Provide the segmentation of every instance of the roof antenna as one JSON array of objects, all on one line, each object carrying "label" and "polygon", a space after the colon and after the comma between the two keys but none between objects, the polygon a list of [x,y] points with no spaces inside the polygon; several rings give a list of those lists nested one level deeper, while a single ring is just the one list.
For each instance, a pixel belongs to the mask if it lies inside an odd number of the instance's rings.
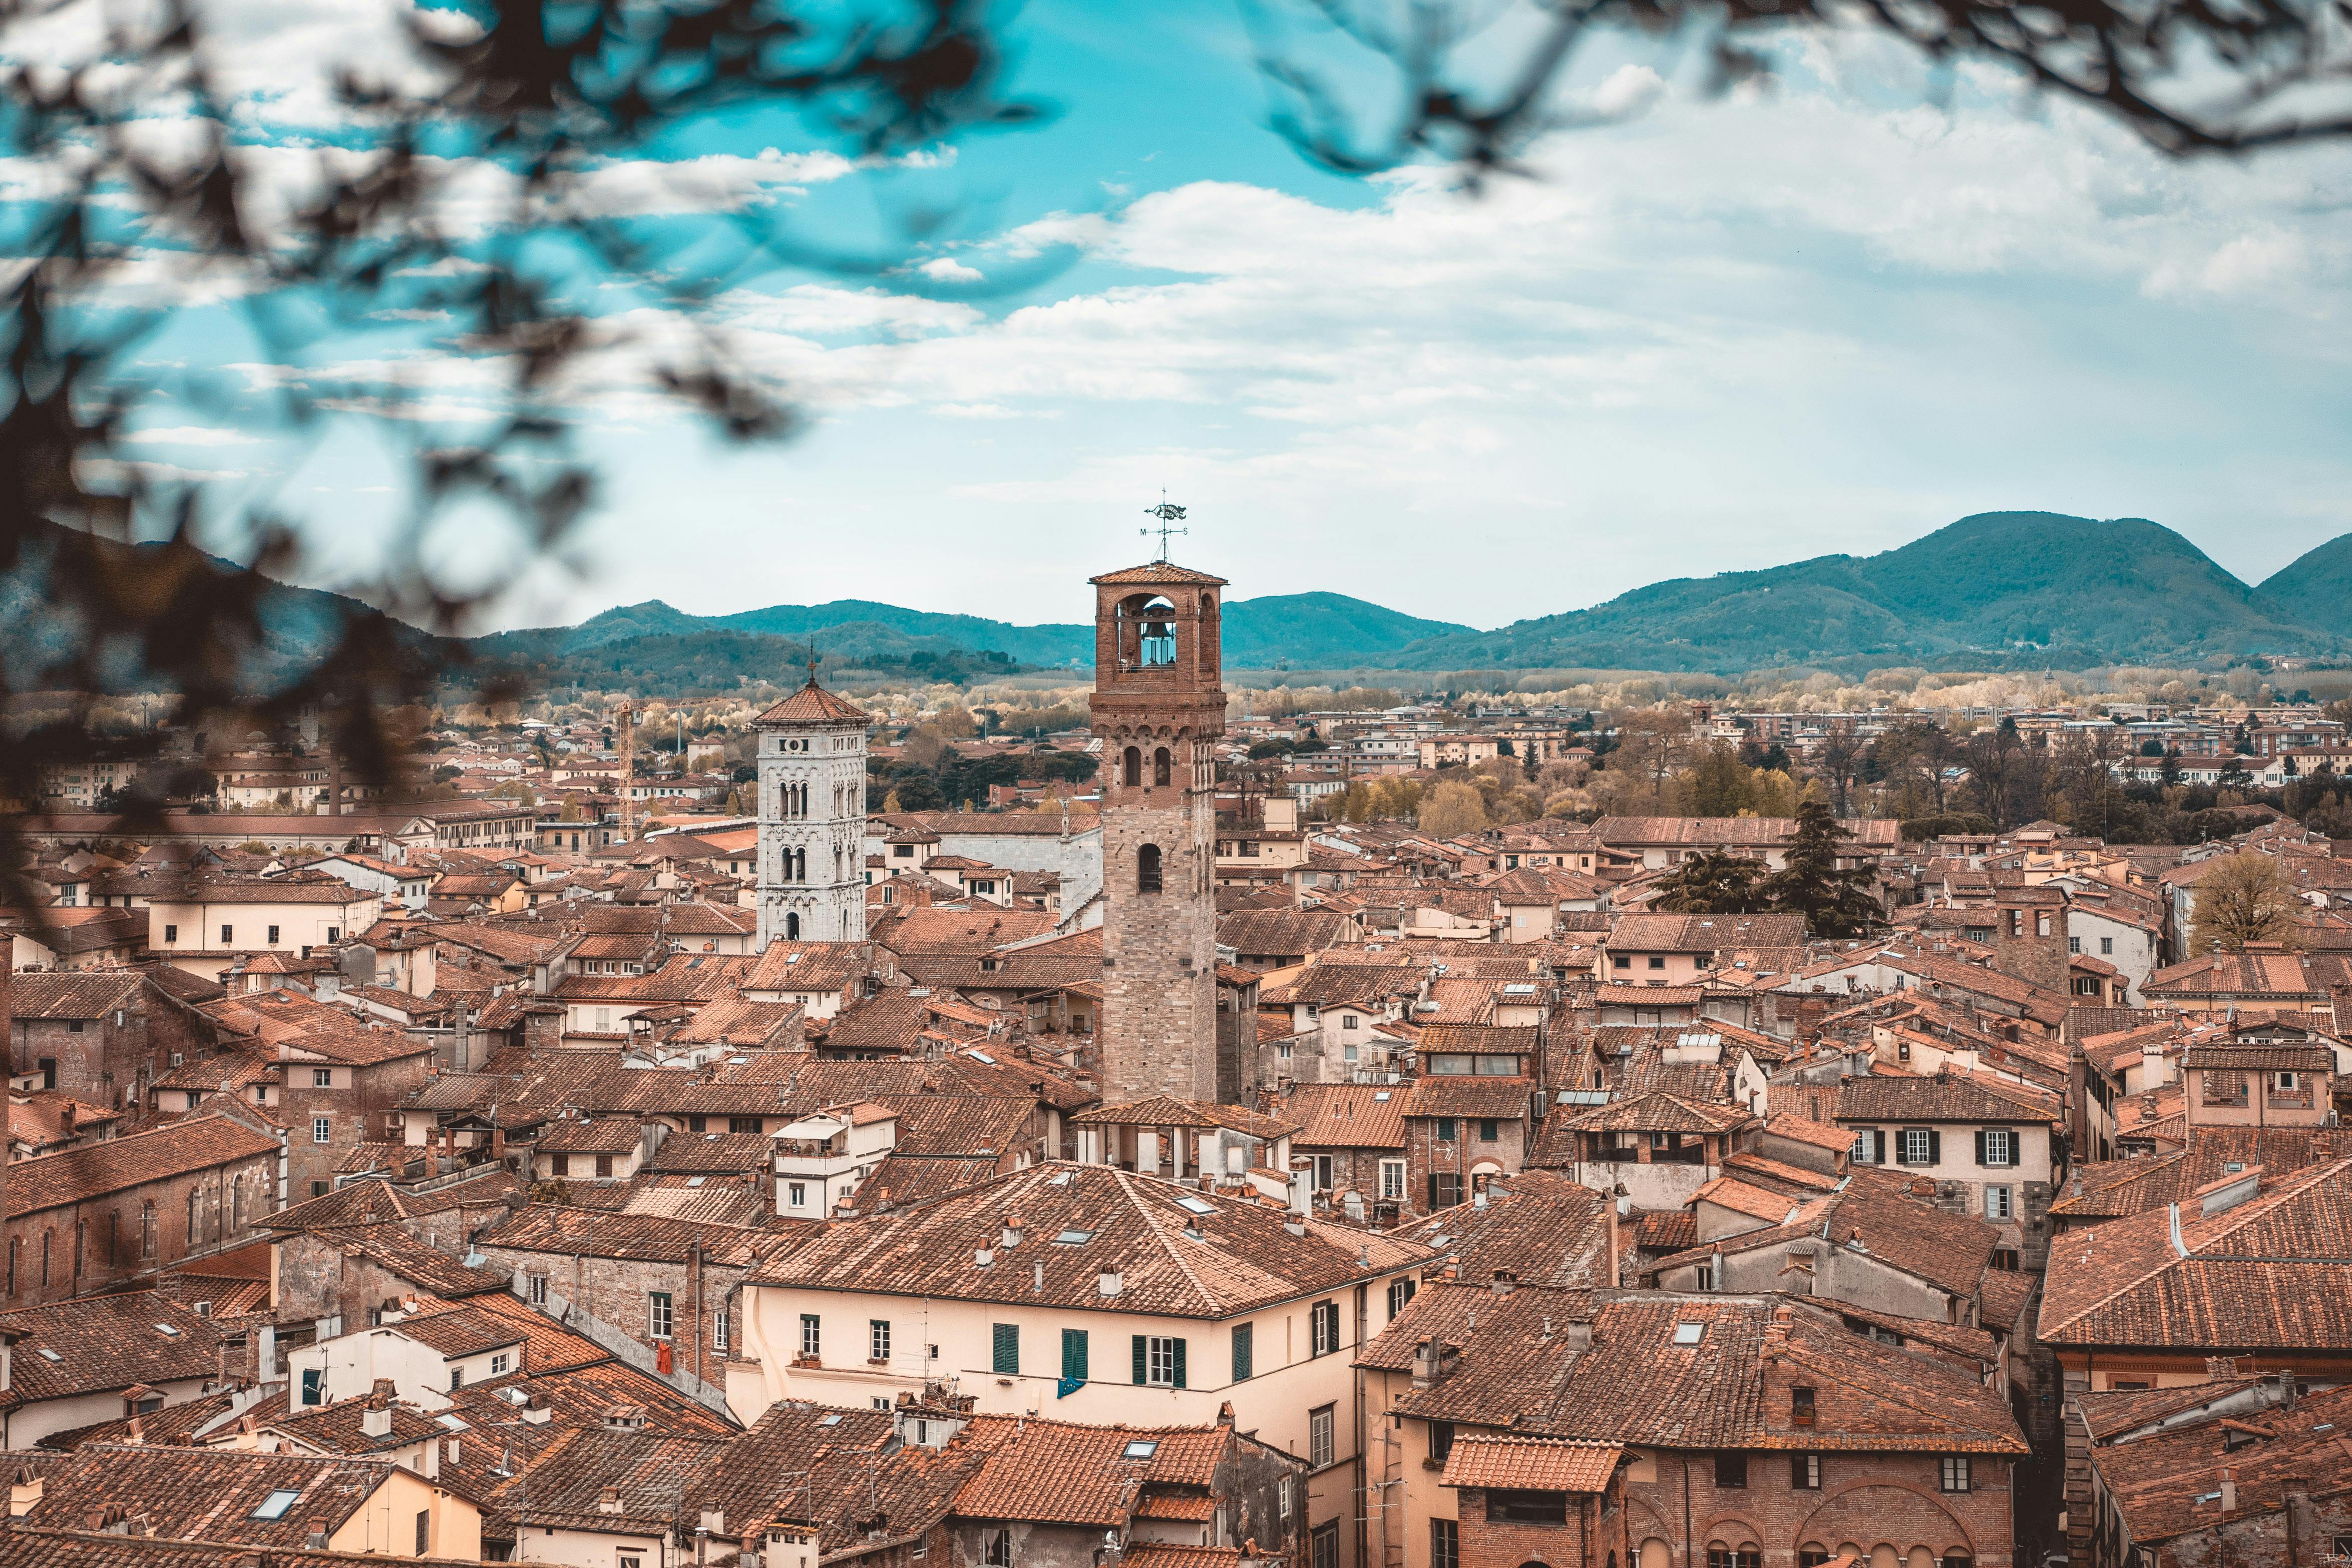
[{"label": "roof antenna", "polygon": [[1168,560],[1168,539],[1172,534],[1189,536],[1189,530],[1171,526],[1186,518],[1187,508],[1168,503],[1164,487],[1160,504],[1146,510],[1146,514],[1158,520],[1160,526],[1156,528],[1147,527],[1139,531],[1140,534],[1147,536],[1156,533],[1160,536],[1160,548],[1154,563],[1165,563]]}]

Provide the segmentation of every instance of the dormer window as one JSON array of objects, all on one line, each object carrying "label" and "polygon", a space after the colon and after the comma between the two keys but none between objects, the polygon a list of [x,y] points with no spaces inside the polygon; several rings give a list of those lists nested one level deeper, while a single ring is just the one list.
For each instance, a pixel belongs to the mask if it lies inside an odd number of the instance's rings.
[{"label": "dormer window", "polygon": [[1795,1427],[1812,1427],[1816,1423],[1816,1391],[1812,1386],[1793,1386],[1790,1391],[1790,1423]]}]

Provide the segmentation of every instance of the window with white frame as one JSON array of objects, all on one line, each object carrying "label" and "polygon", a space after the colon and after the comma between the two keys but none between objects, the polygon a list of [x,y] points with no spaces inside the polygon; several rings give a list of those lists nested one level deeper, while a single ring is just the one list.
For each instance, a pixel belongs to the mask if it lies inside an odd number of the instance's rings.
[{"label": "window with white frame", "polygon": [[1874,1161],[1875,1135],[1872,1130],[1864,1130],[1856,1133],[1849,1152],[1851,1162],[1856,1163],[1869,1163]]},{"label": "window with white frame", "polygon": [[889,1359],[891,1348],[891,1323],[885,1320],[869,1320],[869,1359],[879,1362]]},{"label": "window with white frame", "polygon": [[313,1088],[331,1088],[333,1083],[332,1068],[320,1068],[312,1070]]},{"label": "window with white frame", "polygon": [[1147,1385],[1174,1387],[1177,1382],[1177,1351],[1178,1340],[1172,1337],[1146,1336],[1146,1382]]},{"label": "window with white frame", "polygon": [[1319,1468],[1336,1462],[1336,1424],[1334,1405],[1327,1405],[1309,1411],[1308,1444],[1310,1467]]},{"label": "window with white frame", "polygon": [[713,1317],[712,1347],[715,1352],[724,1353],[730,1350],[731,1323],[731,1310],[722,1307]]},{"label": "window with white frame", "polygon": [[1384,1201],[1401,1201],[1406,1196],[1407,1161],[1400,1159],[1384,1159],[1379,1163],[1379,1198]]},{"label": "window with white frame", "polygon": [[1928,1129],[1905,1129],[1899,1133],[1902,1142],[1904,1163],[1922,1166],[1934,1163],[1933,1146],[1935,1134]]},{"label": "window with white frame", "polygon": [[323,1145],[331,1142],[331,1122],[330,1118],[321,1116],[313,1119],[312,1127],[312,1136],[314,1144]]},{"label": "window with white frame", "polygon": [[1971,1490],[1970,1457],[1964,1455],[1948,1455],[1940,1457],[1939,1476],[1939,1490],[1948,1493],[1964,1493]]},{"label": "window with white frame", "polygon": [[788,1205],[794,1208],[805,1208],[807,1202],[807,1186],[805,1183],[797,1182],[787,1183],[787,1198]]},{"label": "window with white frame", "polygon": [[672,1336],[674,1315],[673,1298],[671,1292],[655,1291],[648,1293],[648,1332],[650,1337],[658,1340],[669,1340]]},{"label": "window with white frame", "polygon": [[2013,1190],[2010,1185],[1990,1184],[1985,1187],[1985,1217],[1989,1220],[2001,1221],[2010,1219],[2013,1214]]},{"label": "window with white frame", "polygon": [[800,1316],[800,1348],[802,1356],[814,1360],[821,1356],[821,1318],[816,1314],[804,1313]]},{"label": "window with white frame", "polygon": [[1986,1153],[1984,1163],[1994,1166],[2009,1166],[2017,1163],[2017,1134],[2011,1129],[1990,1129],[1984,1131],[1983,1136]]}]

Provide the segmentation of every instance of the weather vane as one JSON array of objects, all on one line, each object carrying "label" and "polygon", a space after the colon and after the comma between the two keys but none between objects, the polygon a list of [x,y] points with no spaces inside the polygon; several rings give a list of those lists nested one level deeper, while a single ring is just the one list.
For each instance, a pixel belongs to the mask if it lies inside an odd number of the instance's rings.
[{"label": "weather vane", "polygon": [[1160,526],[1156,528],[1148,527],[1138,531],[1146,537],[1156,533],[1160,536],[1160,549],[1157,560],[1164,563],[1168,558],[1168,540],[1171,534],[1189,536],[1189,530],[1171,526],[1175,522],[1185,520],[1187,508],[1168,503],[1163,487],[1161,502],[1146,510],[1146,515],[1158,519]]}]

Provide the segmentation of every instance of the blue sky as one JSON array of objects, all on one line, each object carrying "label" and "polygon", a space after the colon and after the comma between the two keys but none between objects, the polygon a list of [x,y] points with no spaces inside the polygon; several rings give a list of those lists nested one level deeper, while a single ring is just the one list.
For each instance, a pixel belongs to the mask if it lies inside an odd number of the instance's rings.
[{"label": "blue sky", "polygon": [[[2302,152],[2245,163],[2169,163],[2086,113],[2024,100],[1998,75],[1963,72],[1940,100],[1916,61],[1864,38],[1792,40],[1773,89],[1711,100],[1671,48],[1614,44],[1581,65],[1570,93],[1625,115],[1611,128],[1559,133],[1533,150],[1535,175],[1466,196],[1436,169],[1360,182],[1317,172],[1272,132],[1243,16],[1228,0],[1159,6],[1036,0],[1011,16],[1016,89],[1055,107],[1044,127],[966,138],[928,167],[877,173],[791,161],[812,147],[800,126],[754,112],[697,127],[659,152],[705,181],[704,207],[761,211],[846,247],[915,207],[952,205],[955,219],[908,260],[929,269],[870,282],[782,271],[744,280],[718,308],[754,359],[803,393],[810,426],[782,447],[728,450],[630,386],[628,349],[577,398],[606,487],[572,570],[510,571],[463,519],[436,545],[505,586],[496,624],[548,624],[653,597],[703,614],[853,596],[1034,622],[1083,615],[1085,576],[1150,552],[1135,532],[1161,488],[1193,510],[1180,558],[1223,572],[1241,596],[1327,588],[1479,626],[1580,606],[1656,579],[1892,547],[1974,510],[2028,509],[2155,518],[2252,581],[2352,525],[2352,384],[2344,322],[2352,228],[2352,153]],[[400,494],[379,414],[354,410],[309,459],[203,412],[162,409],[146,452],[306,517],[313,581],[356,575]],[[355,0],[256,0],[257,80],[286,58],[369,46]],[[406,327],[312,345],[320,367],[389,355],[462,415],[478,388]],[[157,358],[234,367],[251,357],[221,306],[195,303],[152,351]],[[294,89],[268,106],[281,130],[322,113]],[[677,323],[619,307],[613,321],[656,342]]]}]

